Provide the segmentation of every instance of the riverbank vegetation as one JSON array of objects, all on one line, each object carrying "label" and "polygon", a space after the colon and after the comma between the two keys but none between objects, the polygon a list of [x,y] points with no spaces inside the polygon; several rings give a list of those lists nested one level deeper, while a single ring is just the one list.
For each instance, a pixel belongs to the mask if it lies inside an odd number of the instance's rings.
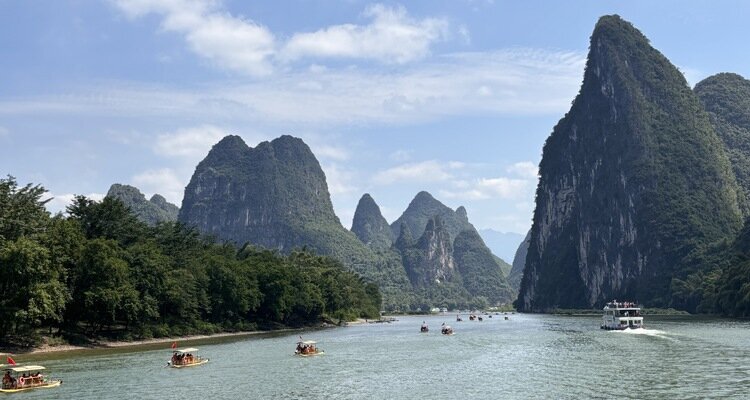
[{"label": "riverbank vegetation", "polygon": [[0,341],[16,345],[35,345],[42,333],[72,341],[85,341],[94,338],[137,339],[309,325],[327,319],[378,318],[382,298],[376,286],[365,282],[331,258],[317,255],[303,249],[287,255],[246,245],[238,250],[234,245],[220,243],[180,224],[165,223],[150,227],[136,219],[120,201],[107,197],[100,203],[79,195],[67,209],[67,215],[51,215],[45,210],[44,187],[30,184],[20,187],[14,178],[0,179]]}]

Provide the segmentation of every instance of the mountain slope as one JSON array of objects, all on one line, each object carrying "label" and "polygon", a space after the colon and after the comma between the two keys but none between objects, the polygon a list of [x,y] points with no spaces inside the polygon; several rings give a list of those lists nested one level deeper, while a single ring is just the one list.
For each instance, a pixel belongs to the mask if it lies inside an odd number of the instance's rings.
[{"label": "mountain slope", "polygon": [[176,205],[169,203],[161,195],[155,194],[148,201],[139,189],[129,185],[113,184],[108,191],[107,197],[115,198],[123,202],[139,220],[149,225],[153,226],[160,222],[174,222],[177,220],[179,209]]},{"label": "mountain slope", "polygon": [[433,216],[428,222],[419,240],[412,246],[406,249],[403,254],[404,266],[414,287],[427,287],[460,280],[461,276],[457,272],[453,257],[453,248],[452,241],[446,227],[439,216]]},{"label": "mountain slope", "polygon": [[529,231],[517,249],[512,264],[512,268],[508,277],[509,285],[517,292],[519,290],[524,269],[530,241],[531,231]]},{"label": "mountain slope", "polygon": [[356,238],[354,234],[345,229],[334,212],[324,173],[310,149],[302,140],[289,136],[282,136],[269,142],[262,142],[254,148],[249,148],[239,136],[227,136],[217,143],[198,165],[186,189],[179,217],[180,222],[196,227],[202,232],[239,245],[247,243],[287,252],[295,248],[309,247],[322,254],[331,255],[367,279],[376,282],[382,287],[400,287],[408,291],[408,284],[403,267],[388,256],[380,257]]},{"label": "mountain slope", "polygon": [[500,266],[491,252],[484,244],[479,234],[474,230],[463,230],[456,238],[453,245],[453,257],[456,267],[462,278],[463,284],[471,296],[481,296],[486,298],[491,305],[511,302],[514,298],[515,292],[511,287],[501,270]]},{"label": "mountain slope", "polygon": [[629,23],[615,15],[600,18],[593,33],[582,87],[569,112],[556,126],[544,145],[531,237],[517,305],[522,311],[541,311],[555,307],[582,308],[597,306],[614,297],[638,300],[649,306],[667,306],[670,301],[670,281],[677,276],[684,276],[690,272],[684,257],[711,242],[733,236],[741,225],[737,186],[721,142],[712,128],[707,115],[680,72],[660,53],[649,45],[648,40]]},{"label": "mountain slope", "polygon": [[[726,146],[728,156],[732,164],[732,168],[739,184],[743,190],[746,201],[750,196],[750,81],[737,74],[727,73],[721,73],[704,79],[695,86],[694,91],[708,113],[713,127]],[[745,215],[749,215],[746,209]]]},{"label": "mountain slope", "polygon": [[391,230],[386,220],[382,215],[379,207],[371,196],[367,193],[362,196],[359,202],[354,215],[351,231],[364,243],[370,247],[379,248],[389,248],[393,242]]}]

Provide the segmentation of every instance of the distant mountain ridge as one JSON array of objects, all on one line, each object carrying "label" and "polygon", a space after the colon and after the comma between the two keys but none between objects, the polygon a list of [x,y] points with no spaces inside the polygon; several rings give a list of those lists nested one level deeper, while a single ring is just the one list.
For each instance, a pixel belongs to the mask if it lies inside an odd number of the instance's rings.
[{"label": "distant mountain ridge", "polygon": [[177,206],[166,201],[164,197],[158,194],[154,194],[148,201],[144,194],[137,188],[129,185],[117,184],[112,184],[106,196],[118,199],[124,203],[133,213],[137,218],[148,225],[153,226],[161,222],[176,222],[180,210]]},{"label": "distant mountain ridge", "polygon": [[426,228],[428,221],[436,215],[440,217],[446,228],[452,240],[463,230],[468,229],[475,229],[469,222],[465,208],[461,206],[454,211],[437,200],[429,193],[425,191],[420,191],[414,198],[400,217],[391,224],[391,229],[394,238],[399,236],[401,223],[406,224],[411,233],[414,237],[420,237]]},{"label": "distant mountain ridge", "polygon": [[478,231],[488,248],[496,255],[505,261],[512,263],[517,249],[524,239],[524,235],[513,232],[503,232],[492,229],[479,229]]},{"label": "distant mountain ridge", "polygon": [[[285,135],[251,148],[238,136],[227,136],[216,144],[198,165],[186,189],[178,221],[241,247],[246,243],[287,252],[293,249],[305,247],[336,258],[365,279],[377,283],[383,293],[384,305],[392,309],[440,306],[464,307],[505,303],[513,299],[499,264],[469,221],[465,209],[461,207],[454,211],[436,200],[427,192],[420,192],[396,223],[412,227],[417,234],[405,244],[406,237],[397,238],[392,232],[394,225],[389,226],[373,198],[368,194],[362,195],[352,222],[352,231],[346,230],[334,213],[324,173],[311,150],[302,140]],[[461,245],[454,250],[454,243]]]},{"label": "distant mountain ridge", "polygon": [[271,141],[260,143],[252,149],[238,136],[227,136],[217,143],[198,165],[186,189],[179,217],[180,221],[205,233],[240,246],[248,243],[286,253],[296,248],[310,248],[321,254],[332,256],[367,280],[377,283],[382,290],[386,304],[402,298],[402,293],[409,290],[408,278],[397,257],[387,252],[373,250],[362,243],[354,234],[343,227],[334,212],[324,172],[311,150],[301,139],[285,135]]},{"label": "distant mountain ridge", "polygon": [[453,211],[427,192],[423,191],[418,193],[400,217],[391,226],[391,230],[397,238],[394,246],[400,253],[407,273],[413,285],[417,288],[422,288],[438,296],[444,296],[452,292],[454,297],[483,298],[487,303],[492,305],[510,302],[516,296],[502,270],[503,260],[497,260],[474,227],[469,221],[466,209],[462,206]]}]

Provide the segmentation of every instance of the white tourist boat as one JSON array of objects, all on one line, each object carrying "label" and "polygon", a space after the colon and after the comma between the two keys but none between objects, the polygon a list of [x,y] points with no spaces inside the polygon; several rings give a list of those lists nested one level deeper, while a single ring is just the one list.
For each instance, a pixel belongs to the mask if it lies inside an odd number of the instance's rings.
[{"label": "white tourist boat", "polygon": [[4,366],[5,372],[0,389],[0,393],[13,393],[43,388],[52,388],[60,386],[63,380],[55,379],[51,379],[42,373],[46,368],[38,365],[24,366],[13,365],[11,366]]},{"label": "white tourist boat", "polygon": [[641,308],[634,303],[626,302],[617,302],[616,300],[606,304],[603,310],[603,319],[601,329],[610,330],[619,330],[643,328],[643,318],[641,312]]},{"label": "white tourist boat", "polygon": [[166,364],[170,367],[175,368],[180,368],[191,367],[205,364],[209,362],[209,359],[194,355],[198,350],[197,348],[187,348],[183,349],[177,349],[173,350],[173,354],[171,360]]}]

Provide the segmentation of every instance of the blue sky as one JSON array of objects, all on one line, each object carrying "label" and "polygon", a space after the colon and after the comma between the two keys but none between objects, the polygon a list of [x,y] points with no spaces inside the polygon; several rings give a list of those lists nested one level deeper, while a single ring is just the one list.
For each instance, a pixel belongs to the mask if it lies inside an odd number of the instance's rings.
[{"label": "blue sky", "polygon": [[0,0],[0,173],[14,175],[22,182],[42,183],[54,198],[49,207],[61,211],[74,193],[100,198],[113,182],[133,184],[149,195],[159,192],[177,205],[195,166],[215,142],[227,134],[240,134],[250,146],[286,133],[301,137],[312,147],[326,172],[336,212],[348,228],[359,197],[369,191],[392,222],[419,190],[427,190],[451,207],[466,206],[474,226],[524,234],[531,224],[537,166],[544,140],[567,110],[580,85],[590,33],[600,15],[616,13],[635,24],[685,74],[691,86],[710,74],[728,71],[750,76],[749,28],[750,3],[739,1],[522,1],[476,0],[380,2],[350,0],[258,1],[137,0],[33,2]]}]

